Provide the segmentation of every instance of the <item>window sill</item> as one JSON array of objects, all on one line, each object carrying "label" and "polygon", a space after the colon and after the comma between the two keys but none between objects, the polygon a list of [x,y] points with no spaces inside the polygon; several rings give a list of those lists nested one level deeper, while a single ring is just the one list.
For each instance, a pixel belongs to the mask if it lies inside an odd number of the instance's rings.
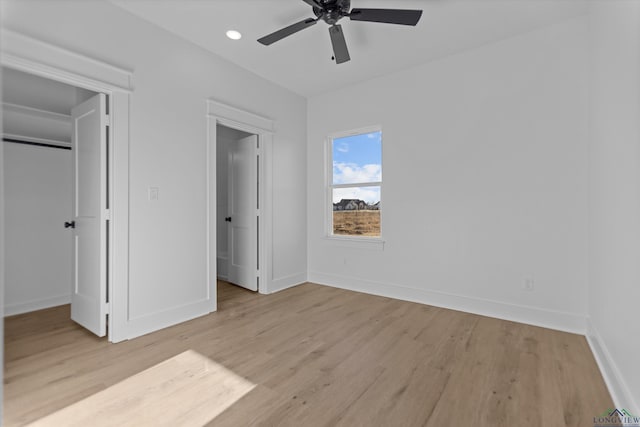
[{"label": "window sill", "polygon": [[385,242],[382,238],[370,237],[372,238],[364,237],[354,237],[332,236],[325,236],[324,240],[332,244],[344,247],[360,249],[377,250],[384,251]]}]

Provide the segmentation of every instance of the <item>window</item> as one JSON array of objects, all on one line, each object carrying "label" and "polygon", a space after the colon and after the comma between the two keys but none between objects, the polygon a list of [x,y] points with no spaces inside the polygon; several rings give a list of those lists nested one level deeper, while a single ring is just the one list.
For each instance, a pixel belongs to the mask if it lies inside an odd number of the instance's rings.
[{"label": "window", "polygon": [[330,236],[364,237],[377,238],[381,237],[381,200],[382,178],[382,131],[378,128],[373,130],[345,133],[330,138],[330,163],[331,167],[329,187],[330,225]]}]

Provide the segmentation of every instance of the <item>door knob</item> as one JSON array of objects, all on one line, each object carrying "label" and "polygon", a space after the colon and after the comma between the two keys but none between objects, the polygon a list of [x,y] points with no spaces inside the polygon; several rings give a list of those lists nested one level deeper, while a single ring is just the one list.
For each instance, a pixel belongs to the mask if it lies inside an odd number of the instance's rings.
[{"label": "door knob", "polygon": [[65,228],[75,228],[75,221],[70,221],[72,222],[65,222],[64,225]]},{"label": "door knob", "polygon": [[231,222],[232,220],[232,218],[230,217],[225,217],[225,221],[227,222]]}]

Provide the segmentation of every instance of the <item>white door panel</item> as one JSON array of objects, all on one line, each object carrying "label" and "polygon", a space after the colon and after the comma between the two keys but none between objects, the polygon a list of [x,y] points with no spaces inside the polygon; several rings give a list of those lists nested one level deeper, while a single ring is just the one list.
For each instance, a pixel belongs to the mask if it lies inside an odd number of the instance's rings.
[{"label": "white door panel", "polygon": [[72,109],[73,128],[72,137],[74,160],[74,275],[71,310],[72,319],[98,336],[106,336],[106,223],[105,214],[107,206],[106,201],[107,172],[106,167],[106,95],[99,94]]},{"label": "white door panel", "polygon": [[229,216],[231,220],[228,224],[230,249],[229,254],[229,282],[257,292],[257,165],[256,161],[257,135],[250,136],[233,142],[229,146]]}]

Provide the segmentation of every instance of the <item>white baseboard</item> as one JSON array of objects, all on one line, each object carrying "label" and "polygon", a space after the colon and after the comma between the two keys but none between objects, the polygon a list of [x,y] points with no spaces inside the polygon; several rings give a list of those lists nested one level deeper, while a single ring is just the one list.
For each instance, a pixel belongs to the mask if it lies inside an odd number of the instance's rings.
[{"label": "white baseboard", "polygon": [[584,335],[586,331],[586,316],[578,314],[551,310],[502,302],[435,291],[412,288],[404,286],[363,280],[349,277],[315,272],[310,272],[308,278],[309,282],[386,297],[425,304],[455,310],[537,326]]},{"label": "white baseboard", "polygon": [[31,301],[23,303],[5,305],[4,310],[4,315],[5,317],[29,312],[72,303],[71,302],[71,295],[65,295]]},{"label": "white baseboard", "polygon": [[281,291],[282,290],[293,287],[306,282],[307,280],[307,273],[298,273],[295,274],[272,280],[268,285],[267,291],[263,293],[269,294]]},{"label": "white baseboard", "polygon": [[216,265],[217,277],[223,280],[228,280],[228,257],[226,253],[222,253],[217,255],[216,261]]},{"label": "white baseboard", "polygon": [[605,343],[589,318],[587,320],[587,331],[586,335],[589,345],[601,372],[616,407],[626,409],[635,415],[640,414],[640,405],[639,401],[634,400],[624,378],[611,355]]},{"label": "white baseboard", "polygon": [[124,339],[131,339],[169,327],[206,315],[216,311],[213,301],[209,299],[205,299],[195,302],[144,315],[129,319],[126,326],[126,334]]}]

